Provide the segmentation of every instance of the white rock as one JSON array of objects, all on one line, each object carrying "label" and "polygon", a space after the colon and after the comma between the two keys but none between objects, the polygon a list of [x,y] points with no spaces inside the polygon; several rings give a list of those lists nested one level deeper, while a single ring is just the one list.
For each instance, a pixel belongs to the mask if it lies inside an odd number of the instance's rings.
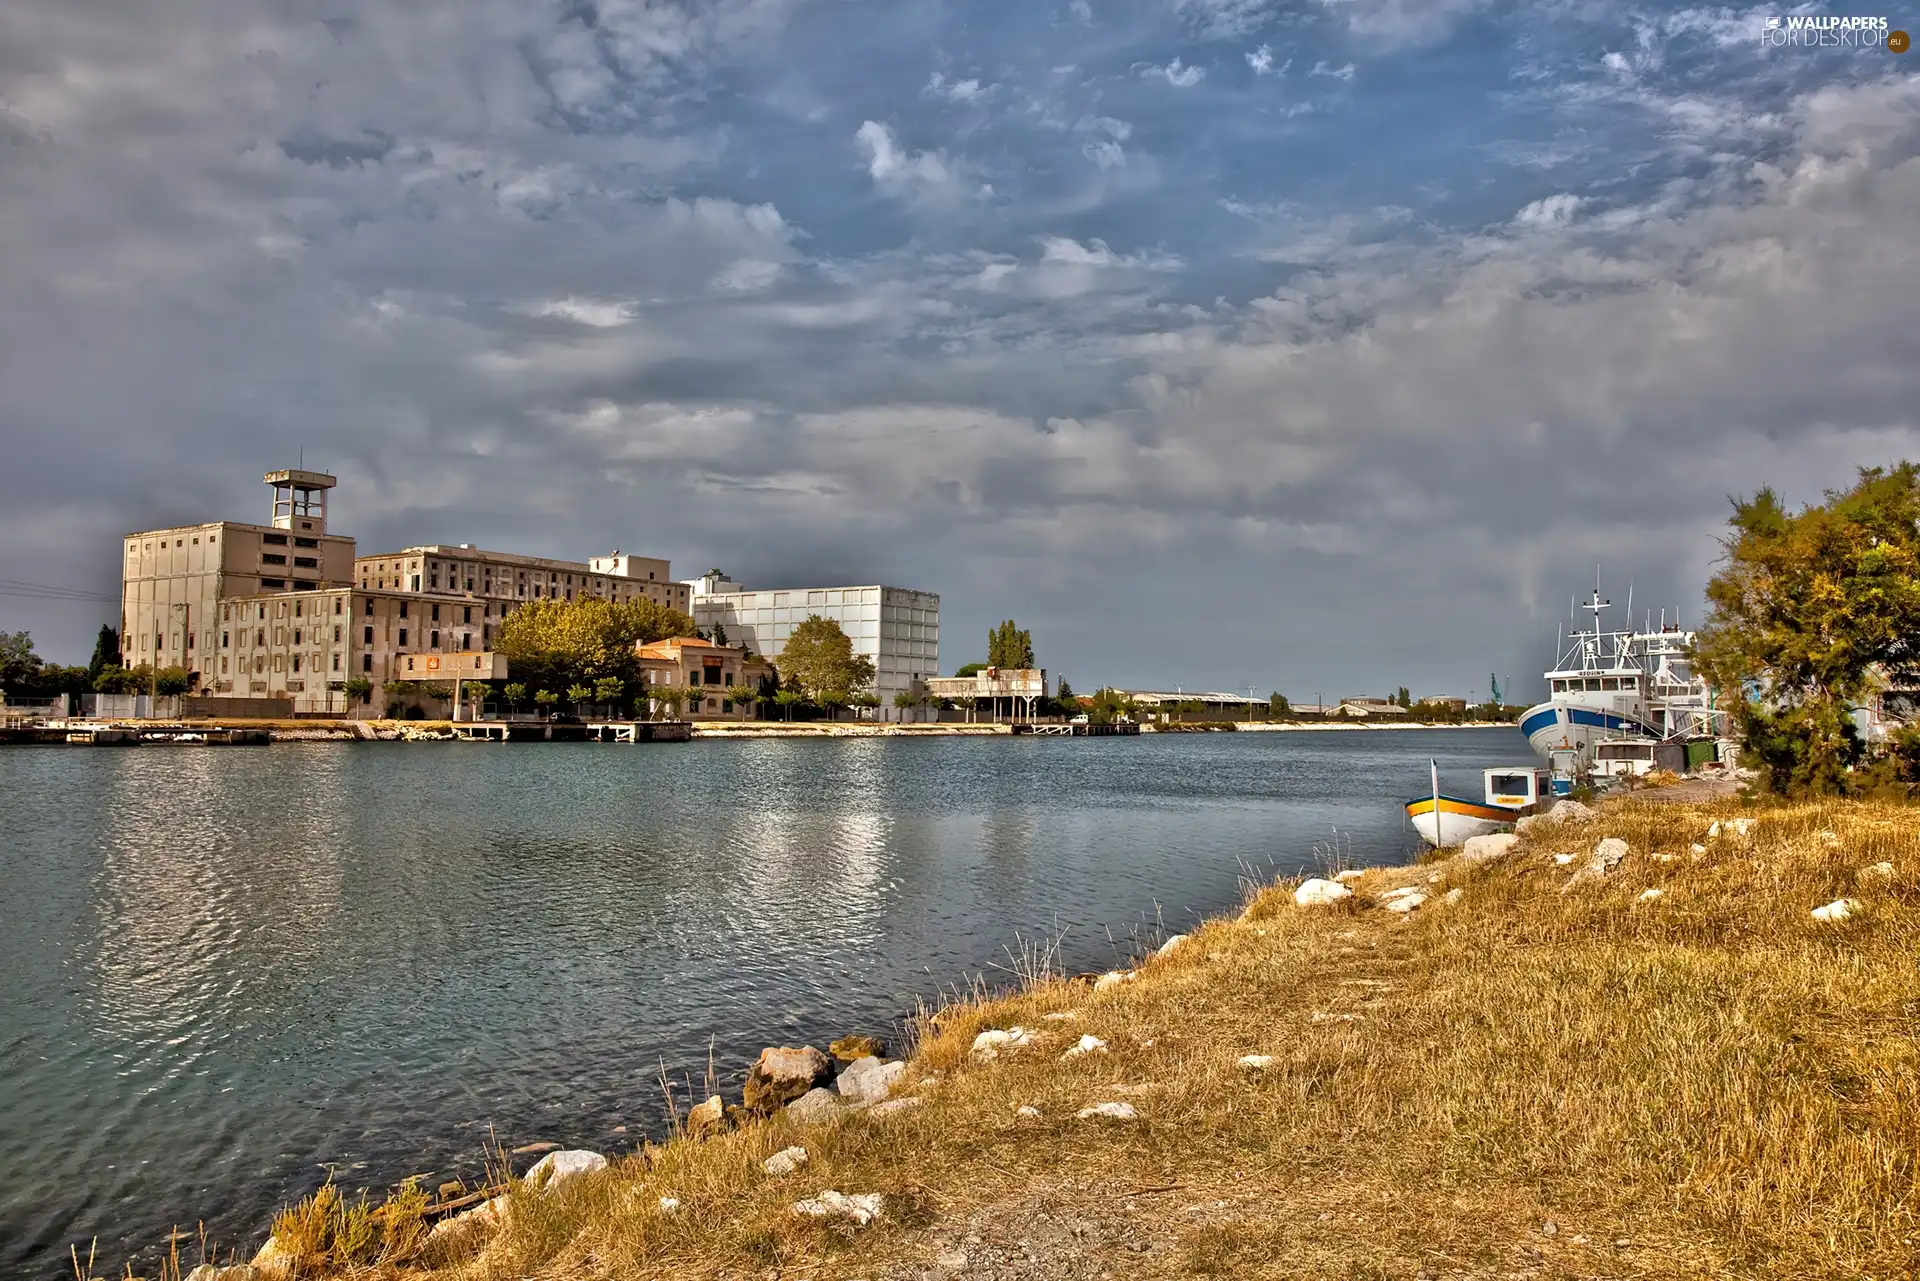
[{"label": "white rock", "polygon": [[1463,862],[1473,866],[1481,866],[1501,860],[1511,854],[1521,839],[1519,833],[1499,833],[1471,837],[1463,844],[1460,857]]},{"label": "white rock", "polygon": [[523,1179],[528,1185],[550,1192],[572,1178],[607,1168],[607,1158],[599,1153],[583,1150],[564,1150],[547,1153],[526,1174]]},{"label": "white rock", "polygon": [[1016,1109],[1016,1118],[1024,1120],[1033,1120],[1040,1119],[1042,1115],[1039,1109],[1029,1105],[1023,1105]]},{"label": "white rock", "polygon": [[1104,1053],[1107,1048],[1106,1042],[1091,1034],[1084,1034],[1075,1045],[1069,1047],[1061,1056],[1062,1060],[1070,1059],[1092,1053]]},{"label": "white rock", "polygon": [[1136,979],[1134,973],[1130,971],[1109,971],[1095,979],[1093,987],[1096,992],[1104,991],[1123,984],[1132,982]]},{"label": "white rock", "polygon": [[1883,861],[1860,869],[1858,877],[1863,880],[1880,880],[1884,881],[1893,879],[1896,869],[1890,861]]},{"label": "white rock", "polygon": [[659,1198],[659,1208],[664,1215],[671,1216],[676,1215],[681,1208],[681,1201],[676,1197],[664,1195]]},{"label": "white rock", "polygon": [[868,1225],[881,1215],[883,1204],[882,1196],[877,1193],[845,1195],[836,1190],[829,1189],[812,1198],[803,1199],[792,1206],[792,1211],[798,1216],[826,1219],[843,1219],[861,1226]]},{"label": "white rock", "polygon": [[1722,833],[1722,822],[1716,819],[1710,826],[1706,834],[1706,839],[1711,840],[1718,839]]},{"label": "white rock", "polygon": [[1075,1116],[1080,1120],[1096,1119],[1129,1122],[1138,1120],[1138,1113],[1130,1104],[1123,1102],[1104,1102],[1080,1110]]},{"label": "white rock", "polygon": [[1425,891],[1414,890],[1385,898],[1380,902],[1386,911],[1402,914],[1411,913],[1428,901],[1429,896]]},{"label": "white rock", "polygon": [[1852,899],[1841,898],[1811,911],[1812,918],[1823,923],[1841,923],[1851,918],[1859,909],[1859,904]]},{"label": "white rock", "polygon": [[876,1104],[867,1110],[869,1115],[877,1118],[889,1116],[921,1106],[924,1102],[924,1098],[917,1095],[909,1095]]},{"label": "white rock", "polygon": [[1072,1021],[1077,1017],[1076,1013],[1069,1011],[1053,1012],[1042,1015],[1043,1019],[1047,1021]]},{"label": "white rock", "polygon": [[1456,905],[1462,901],[1464,897],[1464,890],[1460,888],[1455,888],[1448,891],[1443,897],[1443,901],[1449,906]]},{"label": "white rock", "polygon": [[1333,879],[1340,884],[1350,884],[1364,878],[1368,873],[1363,869],[1347,869],[1336,874]]},{"label": "white rock", "polygon": [[872,1057],[867,1057],[856,1060],[842,1069],[834,1085],[839,1094],[855,1106],[871,1105],[885,1100],[905,1075],[906,1063],[899,1061],[888,1062]]},{"label": "white rock", "polygon": [[1189,939],[1187,934],[1176,934],[1166,939],[1157,949],[1155,955],[1162,958],[1172,952]]},{"label": "white rock", "polygon": [[1594,817],[1594,811],[1583,803],[1569,798],[1558,800],[1549,807],[1543,816],[1558,824],[1586,821]]},{"label": "white rock", "polygon": [[1653,861],[1661,863],[1672,863],[1677,861],[1678,856],[1671,853],[1657,852],[1650,855],[1650,857]]},{"label": "white rock", "polygon": [[970,1049],[970,1057],[977,1061],[990,1061],[1001,1054],[1025,1048],[1032,1044],[1032,1034],[1021,1025],[1008,1029],[991,1029],[978,1033]]},{"label": "white rock", "polygon": [[1553,861],[1560,866],[1566,866],[1571,864],[1577,856],[1572,853],[1564,853],[1556,853],[1553,857]]},{"label": "white rock", "polygon": [[1816,834],[1820,840],[1825,844],[1829,846],[1837,846],[1840,842],[1839,836],[1836,832],[1829,830],[1822,830]]},{"label": "white rock", "polygon": [[804,1126],[831,1124],[842,1120],[849,1110],[839,1094],[832,1088],[816,1087],[786,1106],[784,1114],[792,1124]]},{"label": "white rock", "polygon": [[1631,850],[1624,839],[1616,837],[1607,837],[1598,842],[1594,851],[1594,863],[1599,864],[1609,871],[1625,858]]},{"label": "white rock", "polygon": [[1250,1054],[1238,1058],[1237,1065],[1241,1068],[1248,1071],[1256,1072],[1263,1071],[1273,1066],[1276,1061],[1274,1056],[1262,1054]]},{"label": "white rock", "polygon": [[1696,859],[1706,854],[1708,848],[1703,844],[1696,842],[1689,845],[1689,853]]},{"label": "white rock", "polygon": [[766,1158],[762,1163],[763,1171],[770,1176],[782,1177],[792,1174],[806,1165],[810,1156],[804,1147],[796,1145],[786,1148]]},{"label": "white rock", "polygon": [[1664,896],[1664,891],[1659,888],[1648,888],[1639,895],[1638,901],[1643,902],[1648,902],[1659,899]]},{"label": "white rock", "polygon": [[1322,878],[1312,878],[1301,884],[1294,892],[1295,905],[1302,907],[1327,906],[1352,898],[1353,891],[1344,884]]}]

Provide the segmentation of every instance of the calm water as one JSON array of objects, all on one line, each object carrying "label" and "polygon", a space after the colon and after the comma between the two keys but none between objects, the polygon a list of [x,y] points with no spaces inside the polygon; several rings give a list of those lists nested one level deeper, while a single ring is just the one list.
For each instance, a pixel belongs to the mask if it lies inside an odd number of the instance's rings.
[{"label": "calm water", "polygon": [[108,1270],[203,1217],[219,1240],[258,1242],[274,1207],[337,1171],[348,1187],[475,1174],[490,1126],[507,1146],[543,1139],[618,1151],[661,1126],[660,1071],[703,1077],[709,1049],[731,1086],[761,1045],[891,1030],[919,999],[1005,963],[1017,940],[1061,933],[1068,967],[1098,969],[1235,901],[1238,877],[1308,868],[1336,825],[1360,862],[1402,861],[1414,845],[1398,803],[1425,788],[1430,754],[1457,776],[1528,753],[1509,731],[1150,736],[1132,740],[842,740],[636,746],[319,744],[252,749],[6,749],[0,760],[0,1273],[47,1276],[66,1269],[67,1246],[97,1238]]}]

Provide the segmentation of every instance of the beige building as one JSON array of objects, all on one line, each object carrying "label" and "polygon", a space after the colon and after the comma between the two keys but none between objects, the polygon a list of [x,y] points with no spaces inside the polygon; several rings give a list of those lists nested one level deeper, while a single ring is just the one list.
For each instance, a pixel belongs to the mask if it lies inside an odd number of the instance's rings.
[{"label": "beige building", "polygon": [[742,646],[728,646],[690,637],[681,637],[638,645],[639,662],[649,686],[677,686],[688,690],[684,713],[688,718],[745,720],[753,715],[754,704],[735,704],[727,700],[723,691],[732,686],[756,687],[772,675],[772,666]]},{"label": "beige building", "polygon": [[[458,679],[504,679],[506,663],[490,649],[501,620],[523,600],[598,595],[621,601],[642,596],[685,610],[688,591],[668,577],[668,562],[617,553],[588,564],[436,545],[381,556],[356,558],[354,539],[327,533],[325,507],[333,475],[285,469],[264,476],[274,491],[273,524],[265,526],[226,521],[128,535],[123,542],[122,651],[127,665],[182,666],[197,678],[200,691],[230,698],[290,698],[297,713],[384,714],[388,681],[450,685]],[[367,702],[351,705],[345,686],[357,677],[373,686]]]}]

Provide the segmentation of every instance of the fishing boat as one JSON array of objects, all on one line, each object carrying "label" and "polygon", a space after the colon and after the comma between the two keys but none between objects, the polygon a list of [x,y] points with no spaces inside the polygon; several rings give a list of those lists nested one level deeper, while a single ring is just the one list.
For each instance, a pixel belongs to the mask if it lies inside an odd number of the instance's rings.
[{"label": "fishing boat", "polygon": [[1437,847],[1457,845],[1472,837],[1510,830],[1520,817],[1536,812],[1554,799],[1551,770],[1534,766],[1503,766],[1484,770],[1484,800],[1475,801],[1444,794],[1440,790],[1436,763],[1430,762],[1434,782],[1428,795],[1407,801],[1404,808],[1417,833],[1427,844]]},{"label": "fishing boat", "polygon": [[1629,630],[1606,630],[1601,615],[1612,605],[1595,589],[1588,603],[1579,607],[1593,615],[1590,628],[1575,630],[1560,650],[1554,668],[1545,673],[1550,697],[1525,711],[1519,724],[1537,754],[1553,766],[1558,790],[1567,791],[1574,778],[1592,770],[1600,743],[1658,743],[1725,736],[1725,715],[1715,708],[1711,690],[1692,670],[1690,655],[1693,634],[1662,617],[1657,627],[1650,616],[1641,630],[1632,630],[1629,602]]}]

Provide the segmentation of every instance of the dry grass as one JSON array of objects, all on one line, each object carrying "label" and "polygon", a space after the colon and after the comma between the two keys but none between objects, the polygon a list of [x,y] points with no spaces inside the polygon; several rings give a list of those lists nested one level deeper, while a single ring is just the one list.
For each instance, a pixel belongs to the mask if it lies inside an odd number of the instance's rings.
[{"label": "dry grass", "polygon": [[[1736,802],[1705,807],[1628,801],[1581,826],[1542,829],[1505,863],[1473,870],[1454,860],[1369,874],[1348,910],[1297,910],[1284,886],[1261,891],[1240,920],[1212,924],[1111,992],[1046,978],[1015,995],[956,1004],[923,1027],[908,1080],[941,1076],[918,1109],[802,1132],[779,1120],[701,1143],[674,1141],[547,1195],[517,1190],[507,1227],[419,1269],[450,1278],[900,1277],[963,1276],[1887,1278],[1913,1276],[1920,1232],[1920,980],[1920,811],[1845,803],[1762,809],[1753,836],[1689,850]],[[798,1220],[790,1203],[825,1188],[885,1194],[885,1218],[862,1230]],[[1605,880],[1570,891],[1555,852],[1585,854],[1602,835],[1624,836],[1633,851]],[[1018,1023],[1046,1030],[1046,1047],[978,1066],[965,1058],[976,1031]],[[1371,892],[1436,876],[1433,900],[1403,919],[1369,904]],[[759,1160],[796,1141],[812,1155],[799,1175],[766,1177]],[[1140,1111],[1136,1124],[1075,1121],[1080,1107],[1122,1098]],[[1842,926],[1819,925],[1808,910],[1845,894],[1864,909]],[[1089,1031],[1109,1049],[1062,1063],[1060,1050]],[[1882,860],[1897,868],[1891,881],[1856,875]],[[386,1277],[409,1269],[388,1261],[358,1271]],[[1257,1073],[1236,1064],[1255,1052],[1274,1061]]]}]

